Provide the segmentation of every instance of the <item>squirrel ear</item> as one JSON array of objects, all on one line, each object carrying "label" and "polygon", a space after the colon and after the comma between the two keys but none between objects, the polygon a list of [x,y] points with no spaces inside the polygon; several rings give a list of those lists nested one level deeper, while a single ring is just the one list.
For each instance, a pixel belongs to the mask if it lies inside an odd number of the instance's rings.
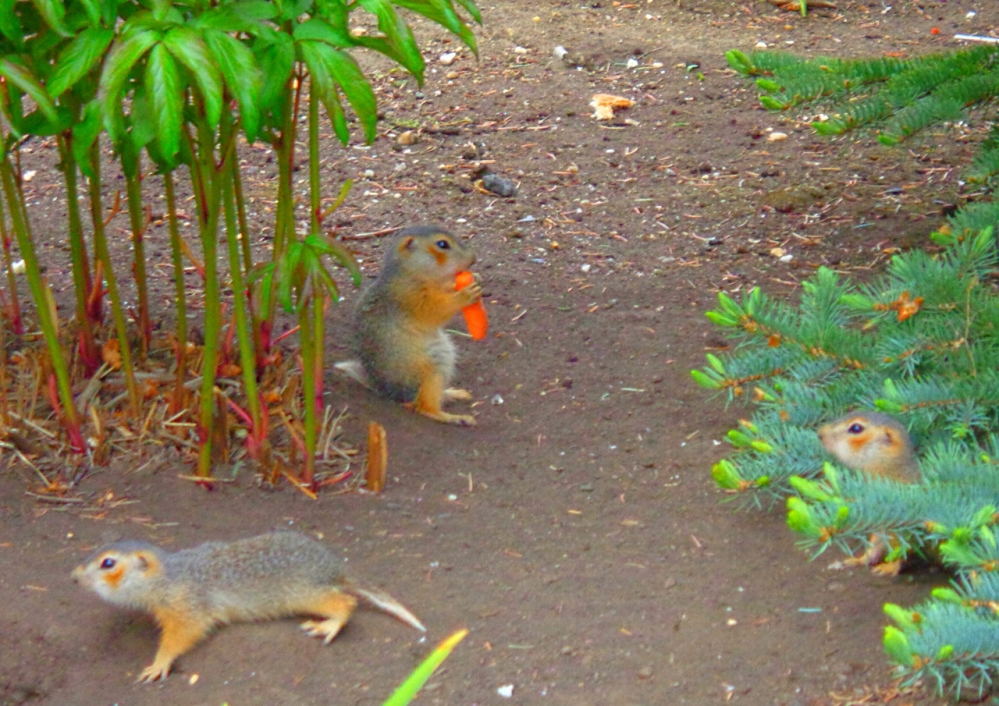
[{"label": "squirrel ear", "polygon": [[894,446],[899,443],[899,439],[896,430],[887,427],[884,431],[884,442],[886,446]]},{"label": "squirrel ear", "polygon": [[152,562],[152,557],[146,553],[141,551],[136,554],[136,559],[142,571],[148,571]]},{"label": "squirrel ear", "polygon": [[406,237],[400,244],[399,249],[400,251],[405,250],[411,250],[415,240],[413,237]]}]

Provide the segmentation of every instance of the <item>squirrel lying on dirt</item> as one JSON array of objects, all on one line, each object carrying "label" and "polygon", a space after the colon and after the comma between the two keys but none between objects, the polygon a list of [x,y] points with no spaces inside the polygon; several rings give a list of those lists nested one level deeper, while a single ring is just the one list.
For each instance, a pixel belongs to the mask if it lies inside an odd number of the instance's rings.
[{"label": "squirrel lying on dirt", "polygon": [[475,425],[475,417],[448,413],[442,410],[443,402],[473,399],[467,390],[448,388],[455,371],[456,349],[443,326],[460,311],[480,298],[482,290],[478,281],[456,290],[455,274],[469,268],[476,261],[473,252],[448,231],[436,226],[419,226],[402,230],[390,245],[378,278],[362,293],[355,312],[356,347],[359,359],[337,363],[337,367],[385,397],[402,402],[415,411],[439,422],[469,426]]},{"label": "squirrel lying on dirt", "polygon": [[[846,467],[903,483],[912,484],[922,482],[922,476],[912,441],[905,427],[891,415],[877,412],[862,411],[848,414],[819,428],[817,433],[824,447]],[[843,563],[848,566],[871,566],[875,572],[884,575],[897,575],[901,569],[902,561],[882,563],[890,548],[879,536],[872,535],[868,538],[869,546],[861,556],[852,557]]]},{"label": "squirrel lying on dirt", "polygon": [[146,542],[127,540],[104,546],[71,573],[74,581],[90,589],[112,605],[151,612],[162,630],[158,651],[152,664],[143,670],[138,681],[150,683],[167,676],[174,661],[204,638],[215,626],[236,622],[272,619],[297,615],[323,616],[324,620],[302,622],[302,627],[309,635],[321,637],[328,645],[348,621],[360,598],[418,629],[426,631],[417,618],[398,602],[386,594],[356,586],[345,577],[341,558],[325,546],[298,532],[279,531],[233,542],[210,542],[173,553]]}]

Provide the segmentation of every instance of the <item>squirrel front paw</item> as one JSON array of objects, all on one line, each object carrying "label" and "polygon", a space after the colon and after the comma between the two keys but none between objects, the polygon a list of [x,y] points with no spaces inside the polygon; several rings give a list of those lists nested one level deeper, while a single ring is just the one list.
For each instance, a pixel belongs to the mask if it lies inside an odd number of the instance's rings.
[{"label": "squirrel front paw", "polygon": [[482,294],[482,286],[477,274],[475,277],[475,281],[471,284],[456,291],[458,297],[462,307],[472,304],[480,299]]}]

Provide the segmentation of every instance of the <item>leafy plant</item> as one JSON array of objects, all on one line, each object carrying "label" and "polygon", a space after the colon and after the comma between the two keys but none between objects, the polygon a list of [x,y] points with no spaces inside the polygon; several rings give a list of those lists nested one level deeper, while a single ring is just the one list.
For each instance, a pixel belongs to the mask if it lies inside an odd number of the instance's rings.
[{"label": "leafy plant", "polygon": [[[374,91],[352,55],[355,50],[370,50],[390,58],[422,82],[425,63],[403,12],[414,12],[449,30],[474,51],[475,39],[459,9],[478,22],[481,18],[473,0],[234,0],[220,4],[158,0],[48,0],[11,3],[0,19],[0,105],[5,123],[0,168],[1,206],[11,223],[0,217],[0,231],[10,291],[4,308],[13,333],[23,332],[13,273],[14,241],[24,261],[51,368],[50,401],[62,421],[73,450],[84,453],[85,425],[100,425],[101,409],[74,400],[76,366],[65,356],[60,331],[72,328],[83,376],[121,368],[133,425],[148,420],[135,366],[148,366],[154,328],[148,293],[144,239],[151,223],[149,165],[162,177],[176,290],[175,385],[168,402],[174,422],[193,421],[200,477],[210,478],[212,465],[229,450],[228,412],[246,424],[246,451],[275,477],[277,469],[315,489],[316,404],[321,405],[324,313],[340,297],[326,258],[331,257],[356,275],[350,255],[321,234],[323,222],[346,195],[346,186],[330,209],[319,172],[319,106],[324,107],[338,139],[346,145],[354,129],[346,103],[367,142],[376,137],[377,108]],[[31,135],[56,137],[67,198],[68,235],[75,297],[75,320],[70,328],[61,324],[33,249],[31,225],[22,190],[18,144]],[[299,473],[289,472],[271,453],[267,403],[259,385],[281,358],[271,350],[278,301],[299,319],[303,387],[304,465]],[[238,154],[240,140],[269,142],[277,156],[277,204],[269,262],[254,264]],[[125,312],[104,226],[119,212],[119,193],[105,205],[101,136],[104,130],[124,179],[136,297],[135,309]],[[309,203],[306,214],[297,212],[292,185],[299,117],[308,114]],[[189,293],[184,284],[184,259],[194,265],[204,291],[203,349],[193,349],[188,335]],[[178,182],[193,192],[200,258],[181,227],[177,204]],[[89,247],[76,184],[81,173],[87,183],[91,243]],[[219,376],[242,378],[241,400],[217,386]],[[104,319],[103,295],[108,295],[116,347],[109,344]],[[233,301],[224,301],[220,257],[227,259]],[[378,33],[354,32],[364,14],[378,25]],[[226,333],[223,310],[231,305],[231,326]],[[226,238],[223,254],[216,247],[222,227]],[[189,389],[197,380],[198,395],[192,401]]]}]

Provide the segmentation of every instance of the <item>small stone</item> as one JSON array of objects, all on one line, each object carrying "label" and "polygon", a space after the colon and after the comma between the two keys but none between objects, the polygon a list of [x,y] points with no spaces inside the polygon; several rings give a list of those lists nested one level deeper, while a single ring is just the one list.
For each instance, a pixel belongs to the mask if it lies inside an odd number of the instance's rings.
[{"label": "small stone", "polygon": [[517,186],[512,180],[494,173],[488,173],[482,176],[482,185],[485,189],[502,197],[507,198],[516,196],[517,192]]},{"label": "small stone", "polygon": [[407,130],[399,135],[396,142],[401,145],[408,146],[416,144],[419,140],[418,134],[412,130]]},{"label": "small stone", "polygon": [[638,678],[642,680],[646,680],[652,677],[653,671],[650,665],[639,669],[637,673]]},{"label": "small stone", "polygon": [[785,133],[776,131],[771,133],[766,137],[769,142],[778,142],[783,141],[788,139],[788,135]]},{"label": "small stone", "polygon": [[446,66],[451,65],[457,57],[457,52],[446,52],[440,56],[439,61],[442,64]]}]

